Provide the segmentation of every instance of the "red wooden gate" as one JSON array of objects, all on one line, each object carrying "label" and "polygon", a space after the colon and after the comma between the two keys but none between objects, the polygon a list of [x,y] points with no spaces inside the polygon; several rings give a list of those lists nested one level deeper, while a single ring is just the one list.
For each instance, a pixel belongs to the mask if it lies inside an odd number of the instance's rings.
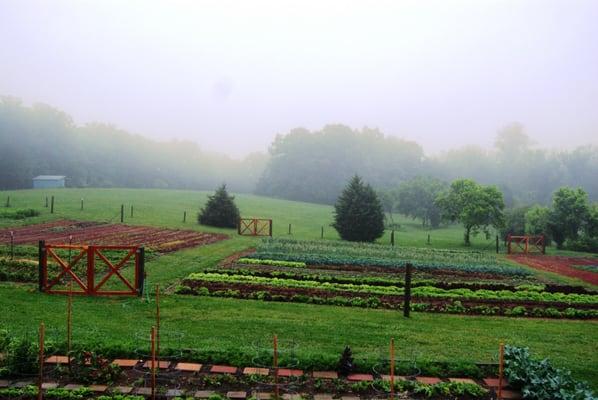
[{"label": "red wooden gate", "polygon": [[528,253],[537,252],[545,254],[545,239],[544,235],[534,236],[514,236],[508,235],[507,240],[507,244],[508,254],[520,252],[527,254]]},{"label": "red wooden gate", "polygon": [[238,235],[255,236],[272,236],[272,219],[242,218],[240,218],[238,226]]},{"label": "red wooden gate", "polygon": [[[143,290],[144,270],[144,248],[137,246],[105,246],[83,245],[48,245],[40,240],[39,247],[39,290],[47,293],[56,294],[107,295],[141,295]],[[102,289],[112,276],[118,277],[118,284],[124,284],[126,290],[118,290]],[[134,277],[133,282],[123,276],[122,270],[132,258],[134,259]],[[103,251],[118,251],[126,251],[125,256],[116,262],[111,262]],[[59,267],[60,271],[57,275],[49,277],[49,260]],[[60,285],[64,283],[65,278],[74,282],[73,287],[68,289],[59,289]],[[69,250],[69,261],[57,253],[58,249]],[[85,260],[86,264],[77,270],[73,268],[81,265],[80,260]],[[109,268],[104,274],[101,270],[102,266]]]}]

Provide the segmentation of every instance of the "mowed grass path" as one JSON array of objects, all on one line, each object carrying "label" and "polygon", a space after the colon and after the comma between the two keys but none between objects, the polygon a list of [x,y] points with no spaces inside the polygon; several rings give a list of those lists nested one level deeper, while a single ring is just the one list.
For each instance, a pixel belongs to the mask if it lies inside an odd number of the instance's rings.
[{"label": "mowed grass path", "polygon": [[[256,342],[268,343],[273,334],[278,334],[282,341],[293,341],[300,357],[324,356],[337,357],[345,345],[351,346],[357,359],[364,357],[375,359],[385,352],[390,338],[397,340],[398,358],[409,359],[450,361],[467,360],[495,363],[499,340],[515,345],[530,346],[535,356],[551,358],[557,365],[569,368],[579,377],[593,383],[596,388],[598,380],[596,345],[598,341],[598,322],[466,316],[414,313],[410,319],[403,318],[399,312],[394,311],[214,298],[182,296],[164,296],[161,300],[161,324],[164,341],[162,348],[193,348],[204,352],[228,350],[250,353]],[[74,298],[74,343],[98,343],[145,352],[148,343],[138,338],[147,337],[154,320],[155,304],[151,298],[149,304],[138,299]],[[17,287],[3,283],[0,287],[0,326],[7,327],[14,333],[34,335],[39,322],[44,321],[53,340],[64,342],[66,297],[38,294],[32,285]]]},{"label": "mowed grass path", "polygon": [[[514,318],[476,317],[416,313],[408,321],[395,311],[248,301],[243,300],[165,295],[162,301],[163,328],[182,335],[175,346],[208,349],[238,349],[244,351],[258,340],[267,340],[273,334],[295,341],[303,355],[319,354],[338,355],[345,344],[351,345],[357,356],[378,356],[392,335],[397,338],[402,356],[408,358],[415,354],[423,359],[492,361],[500,339],[512,344],[529,346],[536,355],[553,359],[557,365],[573,370],[576,376],[587,380],[598,388],[597,353],[598,323],[590,321],[542,320]],[[10,194],[13,208],[38,208],[43,214],[25,222],[31,223],[60,218],[119,222],[120,204],[125,204],[125,223],[228,233],[231,239],[211,245],[162,256],[147,263],[148,285],[160,284],[162,288],[170,288],[189,273],[213,266],[228,255],[255,245],[257,239],[237,236],[235,231],[199,226],[195,221],[196,214],[209,193],[189,191],[114,189],[61,189],[52,191],[38,190],[0,192],[0,202]],[[153,322],[154,307],[136,299],[77,298],[75,302],[75,342],[116,344],[135,349],[143,346],[138,337],[146,337]],[[65,333],[64,297],[38,294],[34,285],[1,284],[0,289],[0,326],[12,332],[34,334],[37,324],[43,320],[57,336]],[[332,220],[332,207],[238,194],[237,201],[243,216],[273,218],[275,236],[287,236],[288,224],[292,224],[293,238],[319,239],[321,226],[325,226],[325,238],[334,239],[338,237],[329,225]],[[398,245],[426,246],[427,234],[431,234],[433,247],[462,248],[462,229],[457,225],[427,232],[417,222],[397,217],[403,227],[396,235]],[[492,250],[492,243],[481,237],[473,240],[474,248]],[[55,215],[43,207],[46,196],[55,195]],[[15,221],[0,219],[0,227],[15,226]],[[134,218],[129,217],[130,205],[134,205]],[[80,210],[80,198],[84,198],[84,211]],[[181,222],[186,209],[187,223]],[[387,236],[380,241],[389,243]]]}]

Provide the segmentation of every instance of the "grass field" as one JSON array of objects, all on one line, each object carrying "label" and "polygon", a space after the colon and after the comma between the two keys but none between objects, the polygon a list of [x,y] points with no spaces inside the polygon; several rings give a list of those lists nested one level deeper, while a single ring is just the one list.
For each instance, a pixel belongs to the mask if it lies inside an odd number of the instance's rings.
[{"label": "grass field", "polygon": [[[177,345],[206,350],[235,349],[245,352],[248,345],[276,333],[295,342],[305,357],[314,354],[337,355],[346,343],[352,346],[357,356],[374,357],[392,336],[396,337],[404,356],[418,354],[422,359],[492,361],[500,339],[512,344],[529,346],[535,355],[550,357],[557,365],[569,368],[579,377],[589,381],[594,388],[598,388],[598,360],[595,345],[598,341],[598,324],[594,321],[542,320],[493,317],[476,317],[415,313],[411,319],[404,319],[396,311],[362,309],[171,295],[165,295],[162,302],[163,328],[180,334]],[[210,228],[197,225],[194,220],[208,193],[187,191],[113,189],[63,189],[51,191],[32,190],[0,192],[0,202],[10,195],[12,208],[35,208],[41,211],[41,216],[16,223],[32,223],[57,218],[119,222],[120,204],[125,204],[125,223],[228,233],[232,238],[209,246],[180,251],[151,260],[147,265],[149,286],[160,283],[162,288],[171,288],[190,273],[214,266],[228,255],[255,245],[257,239],[237,236],[235,231]],[[148,331],[153,321],[153,306],[138,299],[113,299],[79,298],[75,300],[75,342],[115,344],[138,349],[139,335]],[[292,224],[292,237],[302,239],[318,239],[323,225],[326,239],[338,238],[330,226],[333,207],[265,198],[238,194],[237,201],[243,216],[273,218],[275,236],[288,236],[288,224]],[[15,333],[34,333],[36,325],[42,320],[59,336],[64,330],[64,298],[36,293],[34,285],[1,284],[0,289],[0,326]],[[446,248],[462,248],[462,227],[452,226],[430,231],[422,230],[418,222],[396,217],[402,228],[396,235],[397,245]],[[493,251],[494,241],[479,237],[472,240],[474,249]],[[55,215],[44,207],[45,197],[55,195]],[[563,282],[575,284],[574,280],[546,273],[542,275]],[[0,219],[0,228],[16,225],[14,220]],[[130,205],[134,205],[134,218],[129,217]],[[183,211],[187,211],[187,223],[182,223]],[[80,199],[84,198],[84,211],[80,210]],[[427,234],[431,234],[431,245],[426,244]],[[388,243],[388,235],[380,240]]]}]

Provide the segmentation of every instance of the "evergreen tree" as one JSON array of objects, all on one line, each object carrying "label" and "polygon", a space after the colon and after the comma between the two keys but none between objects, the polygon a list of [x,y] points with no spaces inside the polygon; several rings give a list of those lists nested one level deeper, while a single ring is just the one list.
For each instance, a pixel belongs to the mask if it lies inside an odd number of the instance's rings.
[{"label": "evergreen tree", "polygon": [[214,195],[208,196],[208,200],[207,202],[198,215],[198,223],[217,227],[236,228],[239,221],[240,215],[239,210],[234,202],[234,196],[230,196],[227,192],[225,183],[216,190]]},{"label": "evergreen tree", "polygon": [[370,185],[363,182],[359,176],[355,175],[351,180],[338,199],[335,205],[335,211],[333,227],[335,228],[343,240],[354,241],[372,242],[381,237],[384,231],[384,214],[382,206],[375,192]]}]

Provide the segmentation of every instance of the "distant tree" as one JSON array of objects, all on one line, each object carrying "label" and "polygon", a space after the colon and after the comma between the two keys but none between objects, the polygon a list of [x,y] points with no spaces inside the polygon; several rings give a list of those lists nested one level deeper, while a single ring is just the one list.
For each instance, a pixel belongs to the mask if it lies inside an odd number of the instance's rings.
[{"label": "distant tree", "polygon": [[369,184],[364,184],[360,177],[355,175],[350,181],[337,200],[335,206],[334,222],[332,226],[336,229],[340,236],[343,240],[354,241],[372,242],[383,235],[384,229],[384,213],[380,202],[375,192]]},{"label": "distant tree", "polygon": [[214,195],[210,195],[207,202],[198,215],[198,223],[211,226],[219,227],[234,228],[237,226],[240,216],[239,210],[234,202],[234,196],[229,195],[226,189],[226,185],[222,184],[216,191]]},{"label": "distant tree", "polygon": [[402,183],[397,190],[397,194],[398,204],[397,208],[400,213],[413,218],[420,218],[422,222],[422,227],[430,226],[434,228],[438,227],[441,219],[441,211],[436,203],[436,199],[441,192],[446,189],[446,184],[438,179],[418,177]]},{"label": "distant tree", "polygon": [[553,238],[556,243],[558,248],[562,248],[565,240],[570,239],[574,240],[577,239],[590,213],[588,197],[587,193],[581,188],[573,189],[566,187],[562,187],[554,193],[552,201],[552,208],[548,226],[551,232]]},{"label": "distant tree", "polygon": [[437,203],[441,210],[443,218],[450,221],[457,221],[463,224],[465,229],[464,236],[464,241],[465,245],[470,245],[470,235],[479,233],[480,230],[489,235],[489,228],[494,227],[500,229],[504,223],[504,217],[503,213],[504,205],[502,194],[495,186],[482,186],[471,180],[461,179],[453,182],[447,191],[439,195]]},{"label": "distant tree", "polygon": [[525,233],[531,235],[539,235],[543,234],[545,236],[545,240],[548,245],[551,241],[552,237],[549,230],[548,226],[550,219],[551,212],[550,208],[543,206],[536,205],[529,208],[525,214]]},{"label": "distant tree", "polygon": [[502,228],[500,229],[501,235],[504,238],[509,235],[521,235],[525,234],[525,228],[526,230],[525,221],[526,223],[525,216],[529,209],[526,205],[522,207],[517,207],[506,209],[504,213],[505,217],[505,222]]}]

